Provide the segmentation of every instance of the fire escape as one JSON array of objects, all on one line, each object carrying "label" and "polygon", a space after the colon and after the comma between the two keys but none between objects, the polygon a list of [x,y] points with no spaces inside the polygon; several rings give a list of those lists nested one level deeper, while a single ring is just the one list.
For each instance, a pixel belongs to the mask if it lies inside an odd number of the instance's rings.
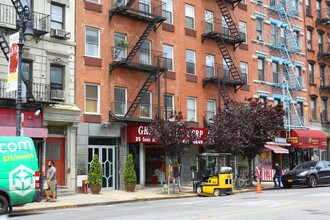
[{"label": "fire escape", "polygon": [[[129,107],[124,117],[127,119],[131,118],[138,107],[143,97],[146,93],[153,82],[158,80],[164,71],[166,71],[164,59],[166,59],[161,52],[152,51],[143,47],[145,41],[153,29],[155,32],[166,18],[161,16],[162,14],[162,2],[156,1],[151,1],[145,2],[143,1],[129,0],[125,6],[120,0],[114,3],[114,8],[109,11],[109,22],[116,15],[125,16],[135,20],[141,21],[147,24],[145,28],[139,37],[139,38],[127,55],[126,50],[123,46],[117,45],[113,48],[113,61],[109,67],[109,72],[112,73],[117,67],[128,68],[148,73],[146,80],[132,103]],[[114,116],[112,112],[109,113]],[[151,3],[153,4],[146,4]]]},{"label": "fire escape", "polygon": [[281,0],[279,1],[274,1],[269,7],[270,12],[274,12],[277,13],[281,22],[281,27],[284,31],[284,39],[280,40],[276,39],[272,39],[270,47],[279,51],[282,57],[285,70],[279,82],[272,85],[281,89],[283,97],[283,104],[285,112],[286,112],[285,121],[286,136],[290,138],[290,129],[306,129],[303,119],[299,115],[294,101],[292,97],[296,91],[302,90],[301,80],[298,74],[296,73],[294,64],[293,59],[294,54],[300,51],[299,43],[292,28],[291,17],[299,14],[295,5],[295,1],[291,0]]},{"label": "fire escape", "polygon": [[223,65],[215,64],[217,65],[212,64],[212,67],[208,66],[206,68],[206,75],[203,81],[203,87],[205,87],[208,83],[212,83],[218,85],[218,98],[220,103],[220,97],[221,95],[225,105],[228,101],[232,100],[225,86],[235,86],[235,92],[239,90],[241,87],[247,83],[246,75],[243,76],[233,55],[228,49],[228,45],[232,46],[234,51],[245,39],[244,34],[240,33],[238,29],[236,21],[234,19],[234,15],[231,14],[226,3],[231,3],[233,10],[242,0],[216,0],[217,3],[222,15],[222,20],[218,19],[210,18],[206,18],[204,25],[204,32],[202,35],[202,43],[207,39],[214,40],[218,47],[223,58]]},{"label": "fire escape", "polygon": [[[13,6],[2,4],[0,4],[0,46],[6,60],[9,61],[9,45],[5,35],[14,33],[18,31],[18,26],[20,21],[18,21],[17,12],[21,12],[23,10],[24,6],[20,0],[11,0]],[[49,98],[50,94],[49,88],[43,84],[37,83],[29,84],[27,80],[22,75],[22,79],[27,91],[27,105],[31,105],[38,104],[38,102],[49,103],[56,103]],[[49,15],[32,11],[31,14],[31,18],[33,25],[33,32],[37,42],[41,40],[45,34],[49,33]],[[16,98],[16,92],[6,92],[7,81],[0,78],[0,97],[5,106],[11,105],[16,106],[14,101]],[[22,67],[22,71],[26,71],[24,64]]]}]

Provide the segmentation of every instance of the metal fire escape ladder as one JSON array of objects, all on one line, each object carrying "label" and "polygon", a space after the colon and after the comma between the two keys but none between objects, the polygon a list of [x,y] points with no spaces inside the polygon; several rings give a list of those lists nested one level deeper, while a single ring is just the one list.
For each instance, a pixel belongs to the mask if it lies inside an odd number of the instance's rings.
[{"label": "metal fire escape ladder", "polygon": [[151,85],[153,81],[157,80],[163,72],[158,69],[159,70],[157,70],[150,72],[147,78],[139,92],[135,98],[133,102],[130,106],[128,110],[125,115],[125,117],[132,117],[136,109],[139,105],[142,98],[148,90]]},{"label": "metal fire escape ladder", "polygon": [[2,51],[4,55],[7,60],[8,62],[9,60],[9,46],[4,34],[5,33],[0,32],[0,46]]},{"label": "metal fire escape ladder", "polygon": [[[223,17],[230,31],[230,34],[236,39],[240,39],[239,31],[225,3],[225,0],[216,0]],[[236,46],[234,46],[234,50],[235,49],[243,42],[241,42]]]},{"label": "metal fire escape ladder", "polygon": [[140,37],[136,44],[135,44],[133,48],[128,55],[126,59],[127,62],[133,61],[132,60],[148,36],[153,28],[155,28],[156,24],[158,21],[158,19],[156,18],[152,18],[154,19],[149,20],[146,28],[143,33]]},{"label": "metal fire escape ladder", "polygon": [[292,0],[284,0],[279,3],[279,5],[271,6],[270,10],[277,12],[282,23],[282,28],[284,28],[286,42],[276,49],[278,49],[284,61],[283,64],[285,67],[287,74],[283,78],[281,83],[283,98],[284,109],[286,113],[285,120],[285,125],[286,133],[287,137],[290,137],[290,130],[294,128],[304,128],[305,126],[298,113],[296,106],[293,101],[292,96],[295,90],[300,90],[303,88],[300,84],[299,77],[296,72],[292,60],[292,54],[296,53],[300,51],[289,17],[291,17],[297,14],[297,10],[295,6],[295,2]]}]

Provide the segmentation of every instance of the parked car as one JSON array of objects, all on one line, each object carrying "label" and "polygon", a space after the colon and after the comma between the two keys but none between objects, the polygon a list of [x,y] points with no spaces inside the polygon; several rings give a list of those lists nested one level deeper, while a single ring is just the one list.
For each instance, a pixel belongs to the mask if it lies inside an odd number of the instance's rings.
[{"label": "parked car", "polygon": [[330,161],[307,161],[299,164],[291,170],[287,171],[282,177],[282,183],[285,189],[286,188],[290,188],[294,185],[306,185],[310,187],[315,187],[319,184],[330,184]]}]

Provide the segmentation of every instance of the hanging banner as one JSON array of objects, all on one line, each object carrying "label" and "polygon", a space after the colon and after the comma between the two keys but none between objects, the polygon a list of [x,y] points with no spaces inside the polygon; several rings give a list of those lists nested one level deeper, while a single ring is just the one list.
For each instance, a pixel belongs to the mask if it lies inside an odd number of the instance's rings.
[{"label": "hanging banner", "polygon": [[16,91],[18,86],[17,87],[18,77],[18,61],[19,55],[18,50],[19,36],[19,32],[16,33],[10,36],[9,41],[9,63],[8,70],[7,83],[6,92],[9,92]]}]

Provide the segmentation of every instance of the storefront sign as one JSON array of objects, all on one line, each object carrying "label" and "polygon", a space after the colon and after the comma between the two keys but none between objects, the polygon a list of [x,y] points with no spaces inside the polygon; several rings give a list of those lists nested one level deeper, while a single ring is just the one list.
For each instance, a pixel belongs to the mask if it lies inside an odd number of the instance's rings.
[{"label": "storefront sign", "polygon": [[291,135],[288,139],[288,143],[291,143],[293,148],[327,148],[327,138],[325,134],[321,131],[317,130],[291,130]]},{"label": "storefront sign", "polygon": [[[148,125],[134,124],[129,124],[127,127],[127,142],[130,143],[153,143],[157,144],[159,142],[155,139],[150,137],[150,134],[148,130]],[[206,137],[208,133],[208,130],[203,128],[193,128],[193,132],[195,132],[198,138],[193,144],[198,145],[203,145]]]}]

